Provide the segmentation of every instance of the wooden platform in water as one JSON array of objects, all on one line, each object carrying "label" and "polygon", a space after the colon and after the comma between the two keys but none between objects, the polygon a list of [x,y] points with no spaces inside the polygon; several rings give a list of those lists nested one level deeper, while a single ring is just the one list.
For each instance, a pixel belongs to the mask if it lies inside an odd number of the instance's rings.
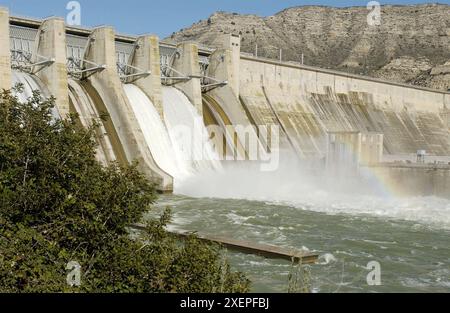
[{"label": "wooden platform in water", "polygon": [[[186,238],[193,234],[194,234],[200,239],[205,241],[217,243],[224,247],[234,251],[261,256],[274,259],[282,259],[290,261],[294,260],[295,262],[303,264],[313,264],[317,263],[319,256],[318,254],[295,249],[284,248],[270,245],[253,243],[253,242],[232,239],[213,236],[189,232],[183,232],[171,231],[169,232],[181,238]],[[137,225],[131,225],[132,228],[140,230],[145,230],[145,227]]]}]

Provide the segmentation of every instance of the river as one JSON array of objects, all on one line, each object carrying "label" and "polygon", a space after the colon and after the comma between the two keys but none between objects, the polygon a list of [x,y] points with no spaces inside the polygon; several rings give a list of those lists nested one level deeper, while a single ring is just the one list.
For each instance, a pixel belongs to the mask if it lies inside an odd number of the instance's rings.
[{"label": "river", "polygon": [[[371,213],[345,213],[345,208],[333,208],[334,204],[330,202],[329,207],[314,207],[310,204],[286,205],[269,201],[230,200],[213,198],[196,198],[177,195],[160,197],[156,208],[161,209],[170,205],[175,216],[169,228],[188,231],[199,231],[206,234],[300,249],[307,249],[318,252],[321,256],[319,264],[310,267],[313,292],[450,292],[450,225],[445,222],[440,223],[431,219],[422,221],[419,214],[417,219],[404,220],[404,218],[383,213],[385,208]],[[226,251],[227,255],[234,268],[247,274],[252,281],[252,292],[286,292],[288,287],[288,276],[293,267],[289,261],[267,259],[257,256]],[[426,204],[450,210],[448,201],[435,198],[400,199],[397,204],[412,207]],[[380,262],[381,270],[381,286],[368,286],[366,278],[370,271],[365,268],[370,261]],[[348,207],[346,212],[352,212],[354,208]]]}]

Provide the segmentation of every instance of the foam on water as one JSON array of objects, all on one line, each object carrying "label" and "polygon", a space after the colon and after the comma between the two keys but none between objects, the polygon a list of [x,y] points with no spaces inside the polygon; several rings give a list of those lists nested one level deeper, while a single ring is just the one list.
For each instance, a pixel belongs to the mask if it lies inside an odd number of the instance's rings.
[{"label": "foam on water", "polygon": [[186,181],[178,190],[179,194],[200,198],[241,199],[266,202],[273,204],[289,206],[300,209],[331,214],[343,214],[376,216],[387,219],[399,219],[428,224],[439,227],[450,228],[450,200],[433,197],[420,197],[402,198],[376,192],[376,188],[372,186],[370,181],[364,181],[313,175],[295,157],[285,156],[275,172],[261,172],[258,164],[242,162],[224,164],[224,171],[220,173],[208,173],[194,177]]},{"label": "foam on water", "polygon": [[337,260],[333,254],[327,253],[326,254],[320,255],[319,260],[319,264],[324,265],[330,264],[330,263],[334,262],[338,261]]}]

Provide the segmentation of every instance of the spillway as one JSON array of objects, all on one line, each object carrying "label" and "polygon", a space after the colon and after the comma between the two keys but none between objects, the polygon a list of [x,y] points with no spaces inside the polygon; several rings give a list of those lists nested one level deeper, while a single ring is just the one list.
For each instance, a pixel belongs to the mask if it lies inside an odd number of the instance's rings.
[{"label": "spillway", "polygon": [[[26,102],[29,98],[33,96],[33,91],[38,91],[43,93],[43,89],[42,85],[38,83],[36,78],[29,74],[22,72],[17,71],[13,71],[12,74],[13,75],[12,84],[13,86],[17,86],[18,84],[22,84],[23,88],[23,92],[16,92],[14,93],[18,98],[21,102]],[[44,93],[43,96],[47,96]]]},{"label": "spillway", "polygon": [[[35,91],[40,91],[41,96],[45,98],[49,96],[49,92],[39,80],[36,76],[26,73],[18,71],[12,71],[12,86],[14,87],[20,84],[24,87],[21,93],[13,90],[13,94],[18,98],[20,102],[24,103],[28,101],[29,98],[33,97]],[[53,108],[52,114],[55,119],[59,119],[59,114],[56,108]]]},{"label": "spillway", "polygon": [[201,172],[221,170],[221,166],[218,155],[214,151],[202,118],[188,99],[182,92],[172,87],[163,87],[164,111],[164,122],[161,118],[153,103],[139,87],[131,84],[125,84],[124,89],[143,133],[147,144],[158,166],[165,171],[175,179],[175,184],[191,176]]},{"label": "spillway", "polygon": [[186,175],[188,173],[183,172],[182,164],[180,164],[175,156],[173,148],[165,126],[153,103],[151,101],[140,88],[132,84],[124,84],[124,89],[143,133],[148,146],[156,163],[166,172],[173,177],[178,177]]},{"label": "spillway", "polygon": [[204,124],[203,119],[189,100],[181,91],[173,87],[163,87],[164,118],[177,159],[184,163],[184,167],[192,173],[210,171],[217,171],[221,169],[220,157],[214,149],[212,144],[209,138],[209,134]]},{"label": "spillway", "polygon": [[72,79],[69,79],[69,98],[74,111],[78,113],[81,124],[85,127],[91,127],[94,119],[99,125],[96,131],[96,139],[98,143],[97,152],[97,158],[102,164],[106,165],[111,162],[116,161],[116,158],[110,138],[100,117],[100,113],[96,106],[94,101],[80,84],[76,81]]}]

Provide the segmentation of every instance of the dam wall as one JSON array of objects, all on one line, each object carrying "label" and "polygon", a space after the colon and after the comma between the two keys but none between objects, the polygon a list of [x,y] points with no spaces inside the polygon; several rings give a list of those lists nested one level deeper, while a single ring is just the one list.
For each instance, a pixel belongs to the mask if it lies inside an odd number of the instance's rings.
[{"label": "dam wall", "polygon": [[34,67],[32,70],[48,88],[50,92],[56,99],[55,103],[61,117],[65,117],[70,113],[69,104],[68,82],[66,44],[65,21],[61,18],[50,18],[43,21],[38,31],[35,42],[34,51],[34,61],[38,63],[41,62],[49,62],[49,66],[38,68]]},{"label": "dam wall", "polygon": [[392,155],[410,154],[422,149],[435,156],[450,155],[450,135],[441,113],[449,106],[450,94],[443,92],[387,82],[336,72],[243,56],[240,61],[240,95],[254,119],[263,123],[279,121],[304,157],[320,157],[325,153],[327,132],[356,131],[382,133],[384,137],[384,153]]},{"label": "dam wall", "polygon": [[406,197],[411,196],[417,197],[424,196],[435,196],[450,199],[450,164],[398,164],[392,163],[390,164],[382,164],[370,167],[370,171],[384,183],[391,190],[398,196]]},{"label": "dam wall", "polygon": [[[240,52],[240,36],[225,34],[217,38],[216,49],[202,47],[193,42],[180,43],[176,45],[160,41],[156,35],[131,36],[116,34],[112,27],[87,28],[67,26],[59,17],[40,20],[11,17],[6,9],[0,9],[0,88],[8,89],[11,85],[12,70],[25,72],[43,83],[56,100],[59,116],[64,117],[69,113],[79,113],[81,125],[89,127],[91,120],[108,114],[107,120],[102,122],[98,132],[99,158],[104,164],[115,161],[126,165],[138,160],[140,170],[164,192],[173,190],[174,178],[162,169],[160,156],[159,165],[154,156],[160,155],[149,141],[158,136],[148,132],[167,133],[168,121],[167,111],[169,107],[171,116],[181,121],[189,121],[197,115],[183,107],[190,103],[207,126],[218,126],[224,134],[223,142],[215,137],[215,147],[223,146],[232,160],[243,160],[249,157],[248,137],[261,135],[259,126],[278,126],[280,131],[280,148],[292,151],[300,158],[323,161],[327,157],[329,133],[360,133],[363,138],[377,134],[383,138],[381,150],[377,150],[376,160],[408,160],[420,150],[425,150],[428,156],[445,162],[450,156],[450,93],[301,65],[296,63],[259,58]],[[258,137],[258,148],[270,152],[272,139],[271,134],[266,138]],[[152,110],[147,110],[144,105],[152,105],[159,115],[161,124],[144,127],[155,118]],[[246,133],[230,132],[228,126],[246,128]],[[386,165],[384,171],[404,173],[409,172]],[[148,121],[137,115],[140,111],[148,113]],[[182,99],[179,110],[174,99]],[[173,115],[182,108],[184,116]],[[140,95],[129,99],[130,92]],[[140,107],[132,102],[139,98]]]},{"label": "dam wall", "polygon": [[[70,113],[78,113],[81,125],[88,127],[92,125],[92,120],[100,121],[100,127],[97,132],[99,146],[96,157],[104,164],[116,161],[124,165],[137,161],[139,168],[157,187],[162,192],[169,192],[173,190],[173,178],[162,170],[155,162],[126,96],[122,84],[127,78],[147,78],[155,67],[155,50],[153,38],[134,38],[117,36],[111,27],[102,27],[94,29],[76,28],[66,26],[61,18],[50,18],[44,21],[38,20],[10,17],[7,10],[0,8],[0,39],[4,38],[0,52],[1,88],[10,88],[12,69],[37,78],[56,99],[56,106],[60,117],[65,117]],[[162,107],[161,91],[154,87],[160,82],[159,72],[155,70],[158,76],[147,80],[148,88],[144,88],[157,104]],[[127,68],[123,74],[119,65],[137,70],[130,64],[134,62],[146,69],[135,73]],[[136,58],[130,58],[139,43],[142,47],[141,54],[136,53]],[[106,122],[100,120],[107,114]]]},{"label": "dam wall", "polygon": [[12,84],[11,61],[10,43],[9,22],[10,18],[9,11],[5,8],[0,7],[0,43],[1,41],[0,50],[0,89],[10,89]]},{"label": "dam wall", "polygon": [[171,190],[173,182],[171,177],[158,167],[147,145],[141,129],[123,89],[121,80],[117,72],[117,65],[115,39],[115,34],[113,29],[109,27],[102,27],[94,30],[90,37],[90,44],[84,58],[94,63],[104,65],[104,70],[95,73],[88,79],[97,92],[105,104],[109,115],[116,131],[121,145],[129,162],[138,161],[138,165],[142,172],[160,187],[162,191]]}]

